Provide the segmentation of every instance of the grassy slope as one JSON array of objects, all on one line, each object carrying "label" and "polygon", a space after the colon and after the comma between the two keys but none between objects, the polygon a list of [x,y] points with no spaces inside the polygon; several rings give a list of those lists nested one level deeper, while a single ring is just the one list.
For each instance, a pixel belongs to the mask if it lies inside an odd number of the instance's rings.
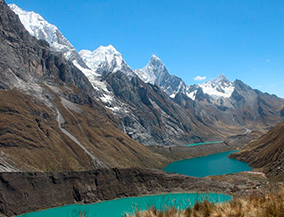
[{"label": "grassy slope", "polygon": [[[5,155],[8,160],[10,165],[25,171],[57,171],[80,170],[87,170],[92,169],[90,157],[76,144],[59,129],[55,111],[38,102],[32,97],[19,92],[15,90],[9,91],[0,91],[0,146],[1,156]],[[76,104],[80,112],[68,110],[61,104],[61,99],[54,94],[53,102],[63,116],[66,122],[63,127],[78,139],[91,152],[108,166],[113,167],[131,167],[135,166],[148,167],[160,167],[166,160],[162,156],[153,153],[145,147],[131,139],[119,129],[112,118],[112,115],[106,111],[101,112],[99,105],[97,109],[87,105],[82,105]]]},{"label": "grassy slope", "polygon": [[275,127],[267,133],[255,141],[249,144],[245,147],[238,153],[232,154],[231,157],[242,161],[249,162],[249,165],[257,169],[261,170],[269,176],[272,177],[283,177],[284,169],[284,121]]},{"label": "grassy slope", "polygon": [[197,203],[191,208],[187,208],[186,210],[178,211],[175,207],[166,209],[162,211],[157,210],[153,207],[144,212],[136,211],[135,217],[206,217],[257,217],[268,217],[277,216],[279,217],[284,216],[284,194],[283,187],[277,190],[279,191],[271,192],[265,195],[251,195],[247,197],[243,198],[237,198],[232,201],[226,203],[218,204],[213,204],[207,201],[201,203]]}]

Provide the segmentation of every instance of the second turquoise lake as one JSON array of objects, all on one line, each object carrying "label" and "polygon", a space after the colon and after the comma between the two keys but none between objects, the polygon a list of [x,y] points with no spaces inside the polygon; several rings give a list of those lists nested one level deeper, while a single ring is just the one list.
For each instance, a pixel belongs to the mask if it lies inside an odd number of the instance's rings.
[{"label": "second turquoise lake", "polygon": [[243,171],[249,171],[253,169],[247,165],[249,164],[240,161],[228,158],[227,156],[232,153],[237,151],[228,151],[230,152],[226,152],[205,156],[173,162],[163,169],[167,172],[177,173],[185,175],[199,177],[203,177],[211,175],[219,175],[231,173],[235,173]]}]

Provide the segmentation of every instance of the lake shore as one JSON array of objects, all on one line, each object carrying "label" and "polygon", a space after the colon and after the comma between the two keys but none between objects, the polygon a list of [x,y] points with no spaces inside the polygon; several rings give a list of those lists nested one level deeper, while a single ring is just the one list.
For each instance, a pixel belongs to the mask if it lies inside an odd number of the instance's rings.
[{"label": "lake shore", "polygon": [[118,198],[141,196],[173,192],[213,192],[227,194],[232,194],[234,186],[228,182],[218,181],[202,178],[191,177],[175,174],[169,174],[159,170],[133,168],[131,169],[100,169],[92,171],[80,172],[46,173],[34,172],[0,173],[0,212],[8,216],[19,215],[24,213],[71,204],[83,204],[94,203],[99,201],[110,200]]}]

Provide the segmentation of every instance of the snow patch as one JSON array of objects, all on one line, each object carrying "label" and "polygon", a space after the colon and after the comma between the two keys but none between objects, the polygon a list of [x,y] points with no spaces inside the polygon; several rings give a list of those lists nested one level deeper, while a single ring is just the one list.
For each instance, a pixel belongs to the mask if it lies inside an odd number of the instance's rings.
[{"label": "snow patch", "polygon": [[114,113],[116,113],[120,111],[121,109],[121,108],[116,106],[114,107],[107,107],[106,105],[106,108],[110,110]]},{"label": "snow patch", "polygon": [[102,98],[101,96],[100,99],[101,99],[103,103],[111,103],[113,100],[113,96],[104,94]]},{"label": "snow patch", "polygon": [[215,86],[214,83],[208,82],[204,83],[206,84],[200,85],[199,85],[202,89],[204,93],[209,95],[214,96],[218,98],[222,97],[227,98],[229,98],[232,94],[235,88],[233,84],[231,83],[227,84],[217,83]]},{"label": "snow patch", "polygon": [[193,100],[195,100],[197,91],[196,89],[195,91],[193,91],[189,93],[187,91],[186,95]]},{"label": "snow patch", "polygon": [[73,62],[73,63],[79,70],[85,74],[85,75],[89,80],[93,87],[97,90],[103,89],[104,91],[108,92],[105,82],[101,82],[100,79],[100,75],[94,71],[93,70],[84,68],[79,65],[75,59]]}]

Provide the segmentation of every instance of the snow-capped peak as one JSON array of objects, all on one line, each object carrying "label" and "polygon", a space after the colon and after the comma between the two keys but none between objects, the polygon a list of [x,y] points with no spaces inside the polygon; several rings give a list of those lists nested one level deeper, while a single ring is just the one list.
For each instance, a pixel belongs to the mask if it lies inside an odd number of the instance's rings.
[{"label": "snow-capped peak", "polygon": [[164,74],[168,74],[168,72],[165,67],[160,58],[153,54],[150,59],[150,60],[146,66],[141,69],[139,69],[135,70],[135,72],[141,80],[142,80],[146,83],[157,84],[157,80],[160,80],[160,77],[163,77]]},{"label": "snow-capped peak", "polygon": [[197,85],[202,88],[203,92],[216,98],[223,97],[227,98],[230,97],[233,92],[235,88],[234,82],[231,82],[222,74],[216,78],[210,81],[205,82],[203,85]]},{"label": "snow-capped peak", "polygon": [[[30,12],[25,11],[21,9],[21,8],[14,4],[9,4],[10,9],[14,11],[19,17],[22,23],[30,34],[36,37],[36,38],[46,40],[53,48],[57,47],[58,51],[64,49],[64,47],[66,47],[65,49],[70,49],[75,48],[66,40],[68,39],[64,38],[62,34],[58,35],[59,31],[58,28],[54,25],[51,24],[44,20],[42,16],[32,11]],[[63,42],[64,44],[61,43]]]},{"label": "snow-capped peak", "polygon": [[9,6],[19,17],[22,23],[25,27],[28,32],[33,36],[37,37],[39,39],[43,39],[47,41],[50,45],[54,40],[54,36],[57,30],[56,26],[50,24],[42,18],[39,14],[32,12],[28,12],[23,10],[16,5],[14,4],[9,5]]},{"label": "snow-capped peak", "polygon": [[217,85],[219,83],[225,84],[223,83],[227,84],[231,83],[230,82],[225,76],[224,74],[220,74],[217,78],[213,79],[210,81],[209,82],[213,83],[211,84]]},{"label": "snow-capped peak", "polygon": [[[22,23],[25,27],[26,29],[31,35],[36,36],[36,32],[34,30],[35,28],[39,28],[45,26],[49,26],[51,31],[53,31],[57,28],[55,26],[50,24],[43,19],[40,15],[32,11],[30,12],[25,11],[21,9],[21,8],[14,4],[9,4],[10,9],[14,11],[19,17]],[[47,41],[50,43],[52,40],[52,35],[50,35],[48,36],[50,37],[46,36]]]},{"label": "snow-capped peak", "polygon": [[161,59],[154,54],[151,56],[150,62],[152,60],[160,61],[162,63]]},{"label": "snow-capped peak", "polygon": [[147,65],[143,68],[141,69],[135,70],[136,75],[142,80],[146,83],[149,83],[157,85],[168,94],[171,98],[175,97],[177,93],[181,92],[185,93],[186,89],[186,85],[182,80],[182,79],[174,75],[170,75],[160,58],[155,55],[152,55],[150,60]]},{"label": "snow-capped peak", "polygon": [[157,67],[158,66],[165,67],[163,63],[160,58],[153,54],[151,57],[150,62],[149,60],[148,65],[155,65]]},{"label": "snow-capped peak", "polygon": [[121,53],[120,53],[111,45],[107,45],[109,46],[101,46],[95,50],[93,51],[85,50],[81,50],[79,53],[82,59],[84,60],[88,67],[89,67],[96,72],[98,68],[101,67],[106,64],[109,66],[114,66],[114,70],[116,71],[120,69],[121,69],[122,64],[123,60]]},{"label": "snow-capped peak", "polygon": [[79,53],[84,62],[86,63],[88,67],[99,74],[101,74],[105,72],[114,72],[121,71],[129,78],[136,76],[132,69],[127,65],[122,56],[120,52],[119,52],[111,45],[107,45],[109,46],[101,46],[95,50],[93,51],[85,50],[81,50]]},{"label": "snow-capped peak", "polygon": [[34,12],[29,12],[25,11],[16,5],[14,4],[9,4],[10,9],[16,13],[19,17],[22,23],[26,29],[30,34],[38,39],[46,40],[50,45],[51,49],[57,52],[63,53],[66,58],[71,61],[76,60],[78,64],[79,64],[83,67],[87,68],[87,67],[80,57],[79,55],[73,46],[62,34],[55,25],[51,24],[44,20],[42,16]]}]

